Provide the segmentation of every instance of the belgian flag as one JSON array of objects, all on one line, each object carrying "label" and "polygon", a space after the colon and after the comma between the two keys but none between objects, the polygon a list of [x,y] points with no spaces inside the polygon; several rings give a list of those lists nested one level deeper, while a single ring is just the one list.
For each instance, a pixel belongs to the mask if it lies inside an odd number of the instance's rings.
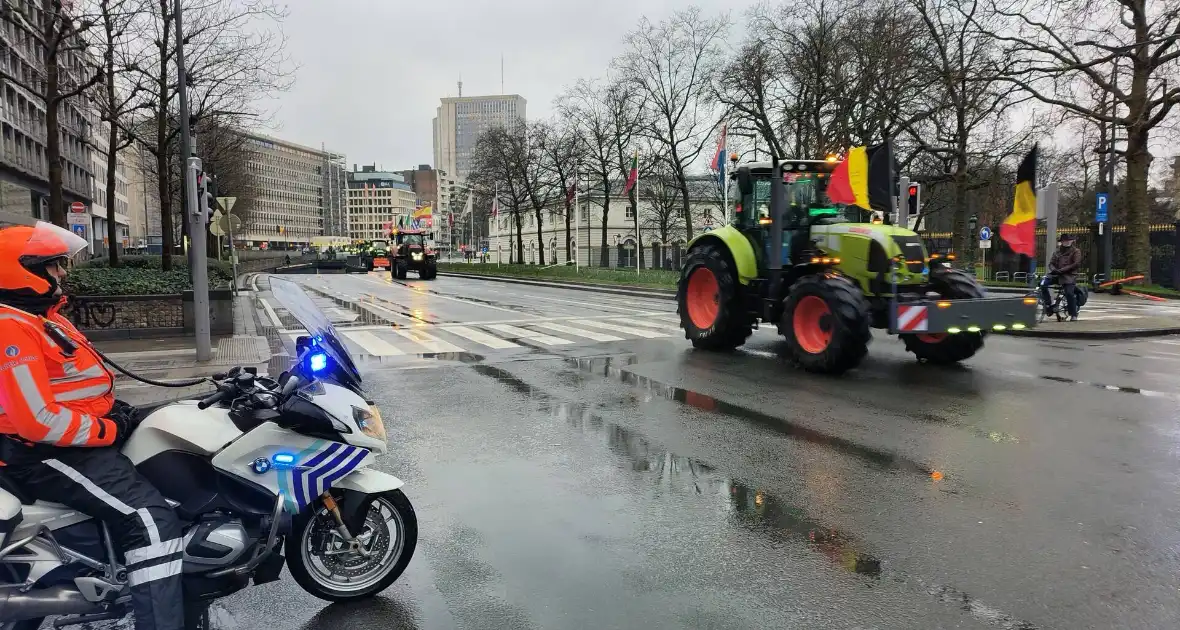
[{"label": "belgian flag", "polygon": [[1032,257],[1036,255],[1035,231],[1036,223],[1036,176],[1038,145],[1034,146],[1018,166],[1013,211],[1000,225],[1000,235],[1006,241],[1013,252]]},{"label": "belgian flag", "polygon": [[888,140],[880,145],[855,147],[849,151],[844,161],[835,168],[830,178],[826,193],[832,202],[841,204],[856,205],[867,210],[875,210],[887,213],[892,212],[893,208],[894,157],[892,143]]}]

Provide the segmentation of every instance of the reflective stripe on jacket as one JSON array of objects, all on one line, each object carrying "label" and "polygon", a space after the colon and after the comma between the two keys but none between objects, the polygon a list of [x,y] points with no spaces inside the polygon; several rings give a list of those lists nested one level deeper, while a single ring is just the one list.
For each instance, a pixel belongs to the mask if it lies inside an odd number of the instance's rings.
[{"label": "reflective stripe on jacket", "polygon": [[[84,335],[54,309],[44,318],[0,304],[0,434],[14,434],[28,441],[63,446],[93,447],[110,445],[114,440],[117,426],[106,417],[114,403],[114,376],[105,366]],[[45,330],[45,320],[55,323],[77,347],[73,356],[68,356]]]}]

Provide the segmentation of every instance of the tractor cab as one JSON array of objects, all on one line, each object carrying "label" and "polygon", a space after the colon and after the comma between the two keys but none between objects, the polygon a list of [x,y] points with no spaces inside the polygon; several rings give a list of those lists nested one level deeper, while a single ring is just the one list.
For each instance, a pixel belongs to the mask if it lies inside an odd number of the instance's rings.
[{"label": "tractor cab", "polygon": [[[813,232],[828,232],[824,229],[814,230],[814,226],[824,226],[855,223],[881,224],[883,219],[874,217],[874,213],[855,206],[834,203],[825,195],[831,174],[838,163],[828,160],[790,160],[783,162],[782,187],[785,194],[785,211],[782,216],[783,250],[781,263],[787,266],[815,252],[811,245]],[[773,221],[771,214],[771,161],[744,164],[738,167],[731,178],[729,195],[737,201],[731,224],[754,243],[760,268],[765,268],[771,245],[769,237]]]},{"label": "tractor cab", "polygon": [[393,263],[391,269],[394,279],[405,279],[407,271],[416,271],[423,280],[433,279],[437,273],[437,265],[435,253],[429,245],[427,233],[421,230],[407,230],[393,229],[390,234],[392,242],[390,250]]}]

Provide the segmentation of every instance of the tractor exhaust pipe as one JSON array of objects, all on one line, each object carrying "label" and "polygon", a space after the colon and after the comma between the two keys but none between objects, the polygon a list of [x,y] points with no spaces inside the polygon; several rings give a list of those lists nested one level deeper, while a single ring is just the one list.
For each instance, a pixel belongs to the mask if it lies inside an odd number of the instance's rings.
[{"label": "tractor exhaust pipe", "polygon": [[766,320],[776,321],[779,310],[781,297],[783,245],[783,223],[787,207],[786,191],[783,181],[783,165],[778,157],[772,155],[772,168],[770,186],[770,199],[769,210],[771,221],[768,232],[768,237],[770,244],[769,259],[767,263],[769,274],[769,290],[766,297],[768,303],[763,305]]},{"label": "tractor exhaust pipe", "polygon": [[63,586],[58,586],[21,593],[18,586],[0,587],[0,623],[9,623],[51,616],[83,614],[101,612],[103,607],[88,600],[76,589]]}]

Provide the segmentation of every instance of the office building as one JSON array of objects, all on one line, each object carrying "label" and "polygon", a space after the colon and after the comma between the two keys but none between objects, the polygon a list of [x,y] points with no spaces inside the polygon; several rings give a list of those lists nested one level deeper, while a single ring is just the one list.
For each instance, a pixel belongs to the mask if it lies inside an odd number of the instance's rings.
[{"label": "office building", "polygon": [[418,200],[418,205],[435,207],[437,203],[437,190],[439,173],[429,165],[421,164],[416,169],[400,171],[401,176],[417,196]]},{"label": "office building", "polygon": [[347,230],[346,181],[343,155],[323,149],[315,149],[275,138],[256,134],[247,134],[246,138],[251,154],[249,172],[252,179],[253,206],[244,219],[243,234],[235,236],[235,242],[244,247],[286,250],[309,246],[314,236],[340,236]]},{"label": "office building", "polygon": [[[107,170],[108,166],[107,153],[109,146],[109,123],[99,121],[92,142],[95,148],[92,152],[93,174],[93,201],[90,209],[91,219],[91,252],[103,256],[108,250],[108,241],[109,235],[107,223],[111,219],[106,207],[107,193]],[[116,228],[117,245],[121,251],[130,246],[130,229],[127,166],[122,159],[116,159],[115,206],[113,211]]]},{"label": "office building", "polygon": [[442,98],[433,121],[434,149],[434,166],[461,181],[465,180],[471,172],[475,146],[480,135],[489,129],[499,126],[507,127],[526,118],[526,101],[521,95],[493,95],[489,96],[451,97]]},{"label": "office building", "polygon": [[[6,4],[4,15],[0,17],[0,120],[2,140],[0,147],[0,209],[19,214],[49,218],[48,197],[48,163],[45,149],[47,129],[44,95],[29,91],[24,85],[43,92],[46,73],[43,48],[37,42],[43,35],[33,26],[42,23],[37,3],[15,2]],[[92,200],[93,163],[91,150],[93,114],[85,109],[87,98],[79,97],[63,101],[59,108],[59,129],[53,133],[60,133],[64,206],[79,201],[89,207]],[[62,83],[81,82],[86,78],[72,75],[83,65],[78,57],[81,47],[63,45],[59,68]],[[89,240],[93,234],[87,212],[72,218]]]},{"label": "office building", "polygon": [[396,225],[399,218],[409,218],[417,206],[417,196],[401,173],[378,171],[375,165],[366,165],[358,168],[354,165],[352,172],[348,173],[348,236],[354,240],[387,240],[390,227]]}]

